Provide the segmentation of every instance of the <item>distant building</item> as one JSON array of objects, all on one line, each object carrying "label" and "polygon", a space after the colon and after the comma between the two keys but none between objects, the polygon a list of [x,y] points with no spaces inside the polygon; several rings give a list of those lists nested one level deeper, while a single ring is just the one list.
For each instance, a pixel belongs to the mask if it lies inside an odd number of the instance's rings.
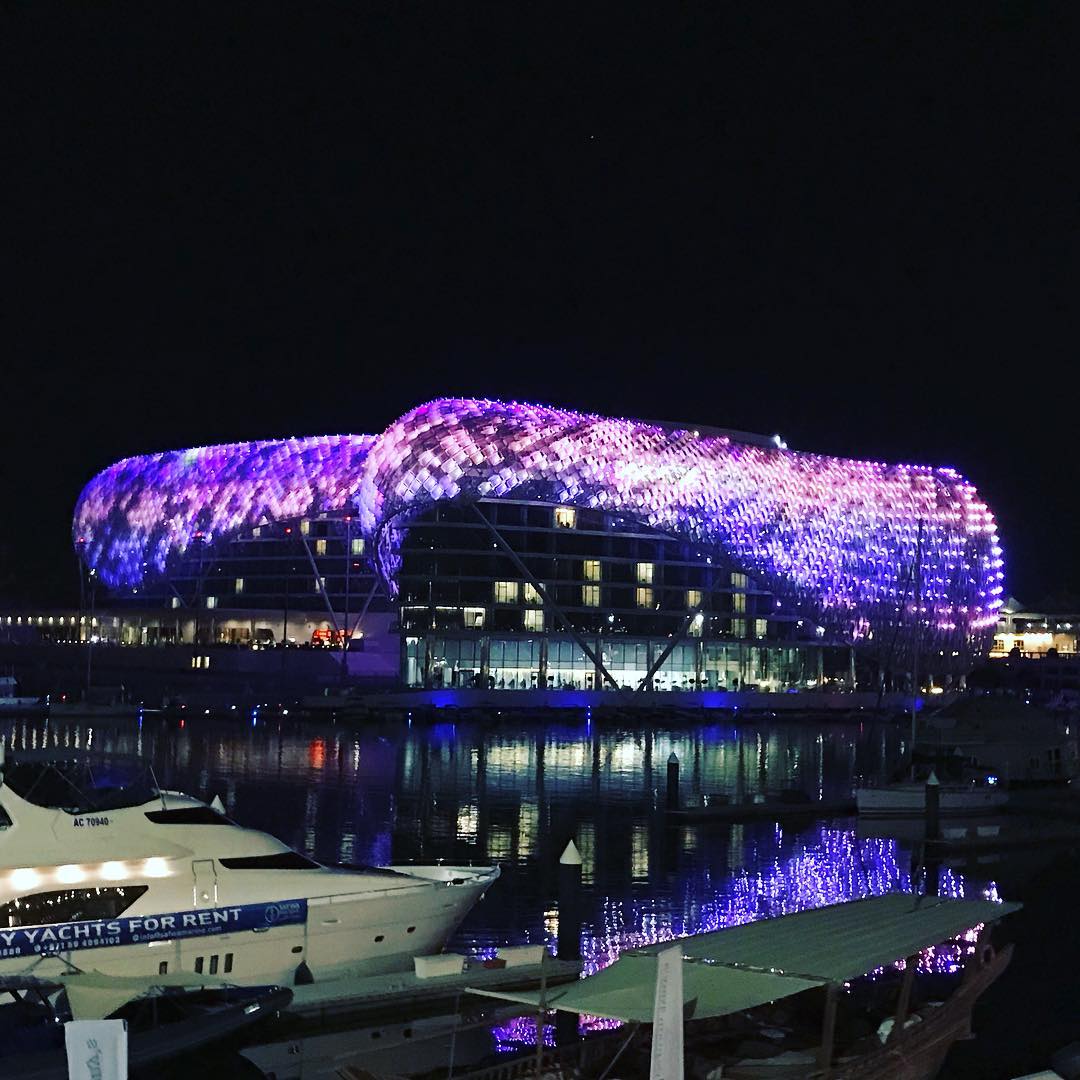
[{"label": "distant building", "polygon": [[1027,610],[1015,598],[1009,597],[1000,609],[989,656],[993,659],[1007,658],[1016,650],[1022,658],[1043,658],[1053,649],[1063,658],[1077,655],[1077,641],[1080,634],[1080,613],[1052,613]]},{"label": "distant building", "polygon": [[90,480],[77,503],[72,537],[87,575],[83,619],[92,602],[107,607],[130,644],[199,643],[271,648],[287,640],[316,647],[350,641],[349,671],[365,674],[365,656],[378,657],[408,686],[704,688],[783,689],[851,679],[856,653],[893,674],[907,671],[917,653],[923,675],[943,681],[965,673],[991,643],[1001,603],[1002,559],[993,517],[970,483],[950,469],[848,460],[790,450],[778,439],[703,427],[608,418],[531,405],[447,398],[411,410],[377,436],[337,435],[205,447],[125,459]]}]

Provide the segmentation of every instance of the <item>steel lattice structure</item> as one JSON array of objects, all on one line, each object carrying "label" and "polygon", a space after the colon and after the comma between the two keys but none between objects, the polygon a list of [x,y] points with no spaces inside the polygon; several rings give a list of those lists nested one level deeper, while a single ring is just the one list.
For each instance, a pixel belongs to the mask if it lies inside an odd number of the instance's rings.
[{"label": "steel lattice structure", "polygon": [[844,459],[744,443],[730,437],[532,405],[465,399],[439,399],[406,413],[379,436],[339,436],[223,446],[127,459],[94,478],[79,498],[74,529],[86,561],[112,587],[137,587],[147,574],[163,572],[171,555],[185,551],[198,534],[217,538],[260,523],[355,507],[364,535],[373,540],[378,571],[393,591],[402,536],[410,521],[441,500],[469,501],[513,496],[614,513],[687,540],[753,574],[760,584],[843,641],[881,640],[891,628],[895,648],[959,657],[960,666],[985,646],[1000,604],[1003,563],[993,516],[972,485],[952,469]]}]

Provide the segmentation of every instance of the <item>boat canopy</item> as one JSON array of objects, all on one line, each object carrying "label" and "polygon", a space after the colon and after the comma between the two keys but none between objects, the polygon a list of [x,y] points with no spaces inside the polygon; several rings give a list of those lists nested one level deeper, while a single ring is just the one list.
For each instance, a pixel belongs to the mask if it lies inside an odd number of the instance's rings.
[{"label": "boat canopy", "polygon": [[[683,978],[684,1012],[686,1019],[728,1015],[830,983],[843,983],[943,942],[977,925],[992,922],[1021,908],[1021,904],[890,894],[815,909],[678,939],[684,955]],[[545,991],[543,1007],[628,1021],[650,1022],[653,1016],[658,954],[673,944],[669,942],[623,953],[615,963],[592,977]],[[469,990],[473,992],[540,1008],[540,993]]]}]

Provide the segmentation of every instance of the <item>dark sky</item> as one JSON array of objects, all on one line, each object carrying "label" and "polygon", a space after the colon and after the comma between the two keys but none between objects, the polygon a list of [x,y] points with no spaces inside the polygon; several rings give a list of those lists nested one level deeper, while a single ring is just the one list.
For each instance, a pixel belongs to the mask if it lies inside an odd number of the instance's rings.
[{"label": "dark sky", "polygon": [[1072,4],[868,5],[854,15],[846,5],[421,4],[325,3],[47,4],[0,7],[4,113],[4,302],[0,599],[63,601],[76,591],[69,518],[82,483],[118,457],[164,448],[291,434],[379,431],[408,407],[443,393],[528,399],[622,415],[678,419],[783,435],[793,447],[874,458],[952,465],[971,477],[998,515],[1006,551],[1007,588],[1032,604],[1049,594],[1080,593],[1075,426],[1078,144]]}]

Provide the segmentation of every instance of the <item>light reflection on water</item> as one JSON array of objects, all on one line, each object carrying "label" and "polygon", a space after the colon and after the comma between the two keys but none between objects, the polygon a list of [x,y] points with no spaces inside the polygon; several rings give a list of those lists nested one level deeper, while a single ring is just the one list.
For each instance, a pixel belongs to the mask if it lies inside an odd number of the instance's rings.
[{"label": "light reflection on water", "polygon": [[[7,721],[0,729],[9,746],[83,748],[139,756],[152,764],[160,784],[206,798],[220,795],[230,815],[245,825],[265,829],[325,863],[500,862],[504,875],[450,943],[456,950],[488,955],[499,945],[554,941],[558,925],[556,861],[567,840],[574,837],[583,858],[582,949],[586,972],[598,971],[627,948],[848,899],[911,888],[911,848],[890,839],[857,837],[850,821],[817,821],[789,829],[768,821],[739,825],[666,825],[663,812],[668,756],[679,756],[683,797],[718,794],[737,801],[793,789],[827,803],[846,799],[859,779],[885,780],[901,756],[901,735],[893,726],[786,721],[707,723],[695,728],[649,730],[639,726],[504,724],[467,722],[354,727],[313,722],[186,717],[182,720],[151,716],[103,723]],[[509,1024],[495,1033],[497,1047],[535,1039],[535,1021]],[[939,881],[942,894],[960,896],[985,889],[944,870]],[[954,946],[933,951],[922,962],[944,972],[956,967],[960,950]]]}]

